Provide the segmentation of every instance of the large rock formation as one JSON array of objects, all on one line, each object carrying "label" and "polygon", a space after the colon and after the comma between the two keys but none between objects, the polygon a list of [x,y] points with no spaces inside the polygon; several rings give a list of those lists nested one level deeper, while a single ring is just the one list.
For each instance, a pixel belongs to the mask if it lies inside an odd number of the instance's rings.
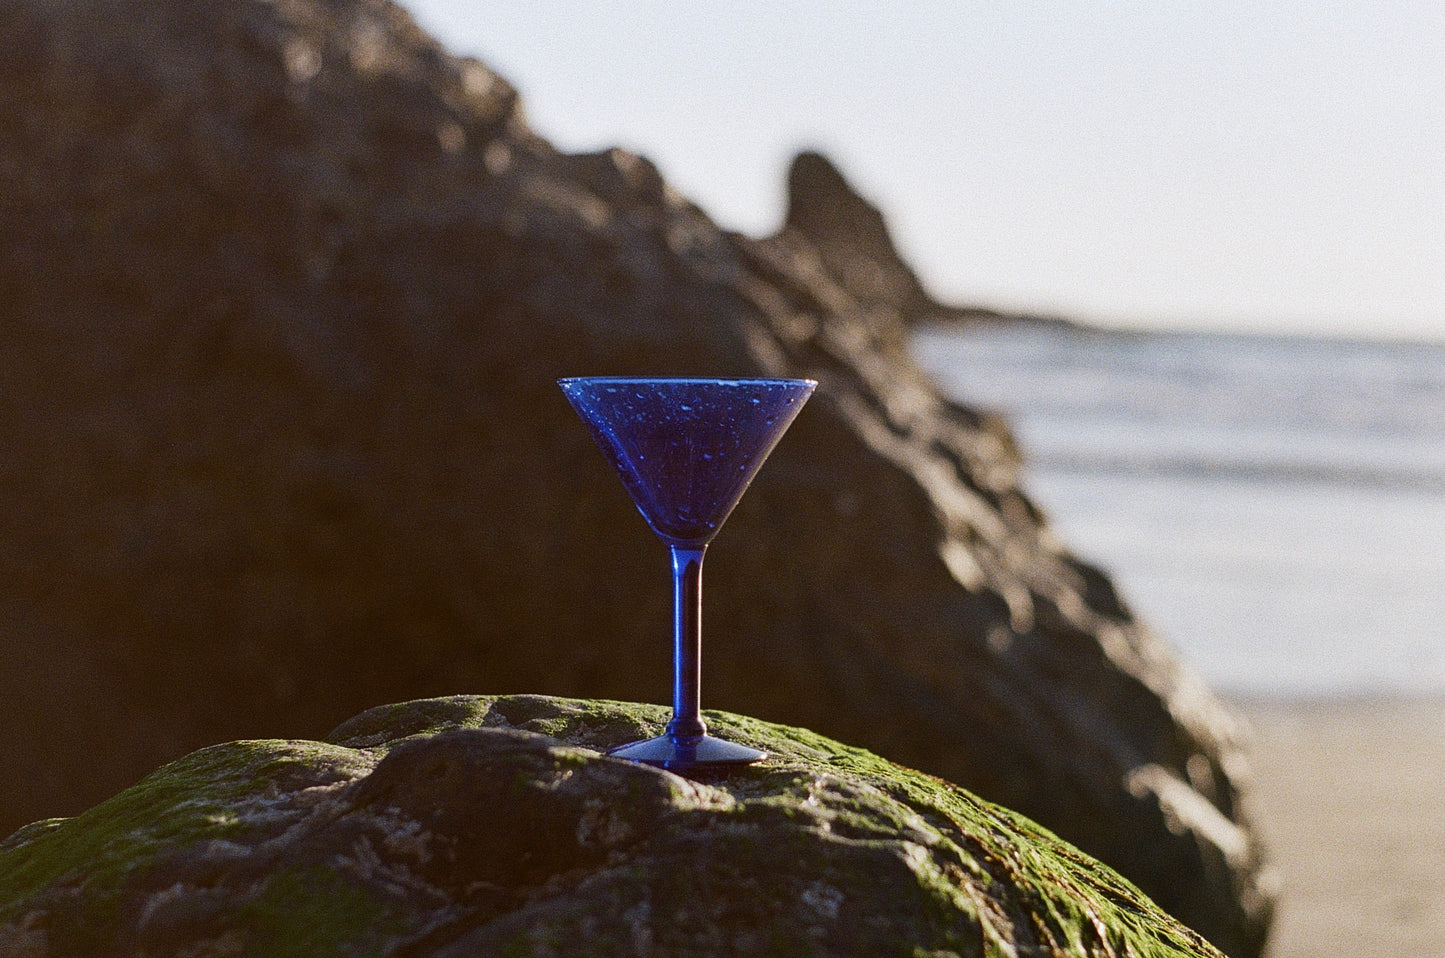
[{"label": "large rock formation", "polygon": [[713,712],[715,726],[774,755],[768,763],[706,784],[599,754],[598,749],[659,732],[667,712],[656,707],[523,697],[438,699],[376,709],[347,722],[325,742],[254,741],[215,746],[187,756],[76,819],[40,823],[0,844],[0,958],[39,956],[318,954],[446,958],[480,955],[821,955],[866,958],[893,955],[1167,956],[1221,958],[1202,938],[1159,910],[1130,884],[1031,823],[962,790],[807,732]]},{"label": "large rock formation", "polygon": [[765,241],[725,235],[640,158],[621,152],[564,157],[526,128],[513,89],[482,65],[450,56],[383,0],[13,0],[0,8],[0,236],[0,616],[0,824],[77,811],[196,746],[239,737],[314,736],[369,703],[487,688],[661,701],[668,691],[666,558],[552,382],[563,374],[814,375],[822,385],[719,538],[709,559],[705,702],[817,730],[947,778],[1025,813],[1126,873],[1167,909],[1237,956],[1257,953],[1269,917],[1258,846],[1238,810],[1241,757],[1232,720],[1131,614],[1102,575],[1068,554],[1019,487],[1019,463],[1003,427],[945,401],[907,361],[888,302],[860,303],[797,228]]}]

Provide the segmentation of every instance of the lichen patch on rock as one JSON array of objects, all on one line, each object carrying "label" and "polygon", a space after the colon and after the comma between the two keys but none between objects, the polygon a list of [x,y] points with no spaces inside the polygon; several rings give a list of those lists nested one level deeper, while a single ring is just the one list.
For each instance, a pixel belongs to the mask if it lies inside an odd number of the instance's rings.
[{"label": "lichen patch on rock", "polygon": [[811,733],[717,712],[707,716],[717,731],[772,753],[764,765],[692,779],[603,755],[602,748],[655,732],[668,716],[661,707],[531,696],[462,696],[373,709],[344,724],[325,742],[237,742],[208,748],[162,768],[132,788],[75,818],[24,829],[0,846],[0,956],[121,954],[422,956],[505,955],[959,955],[1218,956],[1204,940],[1164,914],[1128,882],[1034,824],[953,786]]}]

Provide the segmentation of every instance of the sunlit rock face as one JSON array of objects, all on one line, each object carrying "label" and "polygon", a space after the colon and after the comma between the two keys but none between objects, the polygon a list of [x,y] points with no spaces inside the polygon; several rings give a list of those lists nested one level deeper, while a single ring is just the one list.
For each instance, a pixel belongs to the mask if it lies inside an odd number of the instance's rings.
[{"label": "sunlit rock face", "polygon": [[1237,956],[1257,953],[1269,918],[1258,845],[1238,807],[1242,762],[1233,721],[1130,613],[1103,576],[1071,556],[1019,488],[1020,462],[1002,425],[945,401],[903,355],[898,307],[846,285],[801,228],[761,241],[725,234],[642,159],[621,151],[564,157],[526,128],[514,90],[481,64],[450,56],[387,2],[18,1],[0,6],[0,31],[13,42],[0,70],[0,587],[0,695],[8,734],[0,748],[0,830],[86,807],[190,749],[238,737],[314,736],[371,703],[486,688],[659,701],[668,696],[668,560],[553,383],[561,375],[812,376],[821,384],[708,555],[704,701],[858,743],[1022,811],[1125,873],[1174,914]]},{"label": "sunlit rock face", "polygon": [[185,757],[79,817],[31,827],[0,844],[0,955],[239,954],[334,954],[434,958],[480,955],[901,955],[1138,955],[1219,958],[1217,952],[1111,871],[1022,818],[945,783],[811,733],[715,712],[714,723],[774,756],[769,762],[702,783],[598,753],[597,747],[660,731],[667,713],[660,707],[521,696],[424,700],[371,710],[347,723],[325,741],[250,741],[214,746]]}]

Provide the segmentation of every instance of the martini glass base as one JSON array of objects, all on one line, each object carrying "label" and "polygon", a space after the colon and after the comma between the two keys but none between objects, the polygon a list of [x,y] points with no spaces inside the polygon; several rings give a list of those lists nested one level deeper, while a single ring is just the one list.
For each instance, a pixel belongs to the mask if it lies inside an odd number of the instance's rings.
[{"label": "martini glass base", "polygon": [[768,753],[708,735],[698,736],[675,736],[665,735],[616,747],[606,752],[610,756],[630,760],[674,771],[743,766],[760,762],[768,758]]}]

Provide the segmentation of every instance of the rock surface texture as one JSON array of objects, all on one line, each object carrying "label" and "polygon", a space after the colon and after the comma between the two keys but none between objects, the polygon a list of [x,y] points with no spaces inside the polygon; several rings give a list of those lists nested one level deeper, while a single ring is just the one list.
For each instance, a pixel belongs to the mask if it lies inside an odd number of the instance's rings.
[{"label": "rock surface texture", "polygon": [[947,779],[1024,813],[1127,875],[1170,912],[1238,957],[1259,952],[1271,907],[1257,842],[1238,806],[1243,764],[1232,719],[1127,609],[1104,576],[1068,553],[1020,488],[1020,462],[1002,425],[945,401],[906,358],[899,305],[841,281],[800,227],[760,241],[727,234],[667,186],[649,162],[624,152],[562,156],[526,127],[513,89],[481,64],[447,55],[398,8],[380,0],[14,0],[0,5],[0,247],[0,715],[0,833],[42,815],[73,814],[198,746],[238,738],[315,736],[369,704],[487,688],[662,702],[668,691],[668,561],[553,382],[558,376],[599,374],[810,375],[822,384],[716,542],[708,560],[704,702],[829,734]]},{"label": "rock surface texture", "polygon": [[949,305],[936,300],[897,251],[881,211],[854,190],[834,165],[825,157],[809,150],[796,156],[788,174],[788,204],[783,231],[812,246],[835,282],[842,286],[859,306],[881,311],[905,329],[908,325],[930,323],[1040,323],[1069,326],[1075,324],[1058,317],[1003,313],[986,307]]},{"label": "rock surface texture", "polygon": [[856,193],[829,159],[812,151],[796,156],[788,175],[788,206],[783,230],[793,231],[814,248],[832,278],[843,287],[854,301],[865,308],[880,309],[905,324],[935,321],[997,320],[1005,318],[990,309],[953,307],[933,299],[909,265],[898,255],[881,210]]},{"label": "rock surface texture", "polygon": [[709,715],[717,729],[774,754],[767,764],[703,783],[598,754],[601,748],[657,733],[668,715],[659,707],[519,696],[434,699],[375,709],[346,723],[325,741],[248,741],[215,746],[187,756],[75,819],[38,823],[0,844],[0,956],[229,955],[328,955],[445,958],[480,955],[1037,956],[1219,956],[1202,938],[1159,910],[1133,886],[1028,821],[943,782],[810,733],[720,713]]}]

